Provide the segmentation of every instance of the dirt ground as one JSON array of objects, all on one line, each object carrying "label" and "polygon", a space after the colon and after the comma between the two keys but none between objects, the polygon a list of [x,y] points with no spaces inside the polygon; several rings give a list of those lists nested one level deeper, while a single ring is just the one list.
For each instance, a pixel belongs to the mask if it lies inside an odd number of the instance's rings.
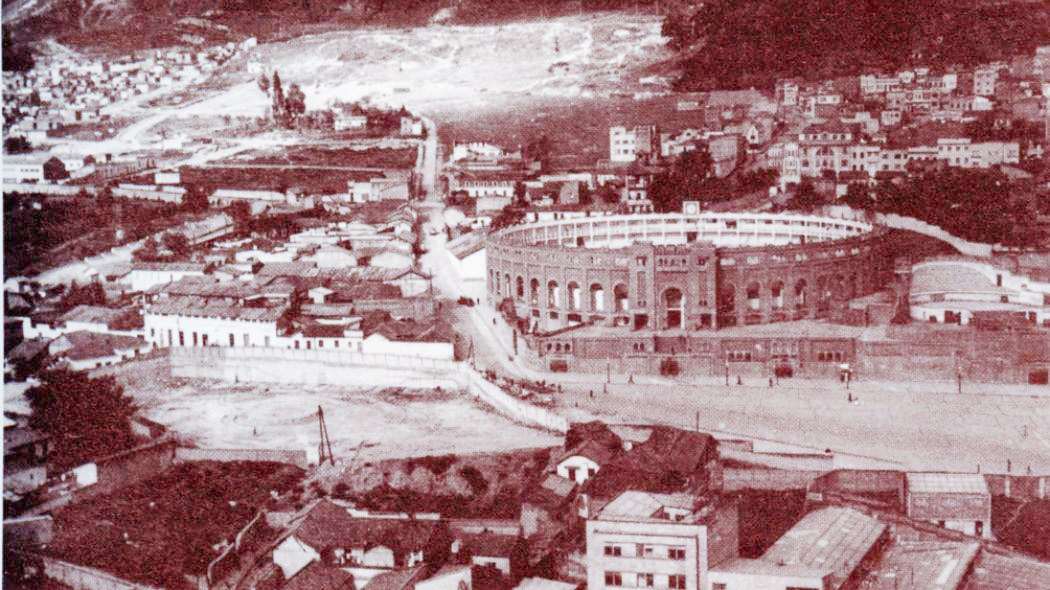
[{"label": "dirt ground", "polygon": [[[322,406],[336,459],[377,459],[453,453],[490,452],[555,445],[561,442],[552,435],[516,424],[480,406],[459,391],[450,391],[447,382],[440,392],[430,389],[412,389],[382,385],[360,388],[327,385],[311,386],[264,384],[234,384],[218,381],[188,380],[169,377],[166,357],[146,361],[129,363],[110,369],[140,406],[142,414],[203,447],[230,448],[304,449],[313,456],[319,442],[317,407]],[[384,383],[377,377],[366,382]]]}]

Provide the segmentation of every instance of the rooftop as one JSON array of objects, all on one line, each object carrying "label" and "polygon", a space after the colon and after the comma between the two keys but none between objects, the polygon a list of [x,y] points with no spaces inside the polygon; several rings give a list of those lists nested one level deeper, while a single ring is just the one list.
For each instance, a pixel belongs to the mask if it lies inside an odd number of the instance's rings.
[{"label": "rooftop", "polygon": [[579,585],[557,580],[552,580],[544,578],[528,577],[521,580],[514,590],[575,590]]},{"label": "rooftop", "polygon": [[189,262],[149,262],[135,261],[131,267],[131,271],[152,271],[175,272],[198,272],[203,273],[206,268],[206,264]]},{"label": "rooftop", "polygon": [[622,493],[603,507],[598,515],[597,520],[607,521],[650,522],[673,522],[692,523],[696,522],[699,499],[691,494],[660,494],[633,490],[629,490]]},{"label": "rooftop", "polygon": [[990,495],[989,487],[983,475],[977,474],[953,473],[906,473],[908,493],[945,493]]},{"label": "rooftop", "polygon": [[63,322],[72,322],[95,323],[111,326],[123,320],[129,311],[99,306],[83,305],[78,305],[61,316],[59,320]]},{"label": "rooftop", "polygon": [[830,506],[808,513],[788,531],[763,555],[761,559],[777,564],[781,563],[816,568],[826,568],[832,572],[836,587],[849,577],[887,529],[886,525],[854,509]]},{"label": "rooftop", "polygon": [[137,349],[147,344],[141,338],[84,331],[77,331],[64,334],[56,340],[64,340],[70,344],[71,348],[65,351],[60,355],[72,360],[85,360],[113,356],[122,350]]},{"label": "rooftop", "polygon": [[712,568],[712,572],[729,572],[742,574],[784,576],[791,576],[811,578],[822,578],[830,573],[830,568],[816,568],[795,564],[779,564],[763,559],[734,558],[717,566]]},{"label": "rooftop", "polygon": [[904,583],[906,587],[933,590],[954,590],[960,586],[979,550],[979,543],[924,542],[902,542],[894,544],[884,553],[877,564],[859,586],[859,590],[896,590]]},{"label": "rooftop", "polygon": [[146,310],[146,314],[165,315],[176,315],[194,317],[229,319],[270,322],[276,322],[283,314],[288,306],[266,307],[247,307],[234,304],[210,303],[189,297],[175,299],[157,302],[149,305]]}]

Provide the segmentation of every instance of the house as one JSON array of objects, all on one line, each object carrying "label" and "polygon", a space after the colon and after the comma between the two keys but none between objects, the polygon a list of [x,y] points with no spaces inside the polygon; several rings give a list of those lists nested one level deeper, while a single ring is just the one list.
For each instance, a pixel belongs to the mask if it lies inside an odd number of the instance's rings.
[{"label": "house", "polygon": [[429,578],[416,582],[415,586],[415,590],[472,590],[473,584],[472,567],[465,565],[448,564],[442,567]]},{"label": "house", "polygon": [[465,561],[475,566],[487,566],[494,567],[504,576],[512,576],[512,562],[515,569],[519,566],[520,560],[527,560],[527,547],[522,537],[515,535],[496,534],[487,532],[474,534],[454,534],[451,548],[451,552],[454,557]]},{"label": "house", "polygon": [[58,320],[62,325],[63,332],[83,331],[101,333],[121,333],[125,335],[136,335],[141,332],[142,322],[135,309],[115,309],[106,307],[85,305],[79,305],[61,315]]},{"label": "house", "polygon": [[313,254],[304,258],[303,260],[314,262],[319,269],[340,268],[353,267],[357,265],[357,256],[353,251],[334,244],[324,244]]},{"label": "house", "polygon": [[409,320],[388,320],[378,317],[371,318],[367,317],[362,327],[366,336],[362,343],[362,351],[371,354],[391,354],[441,360],[453,360],[453,332],[444,322],[432,320],[425,321]]},{"label": "house", "polygon": [[44,366],[47,359],[50,338],[30,338],[18,343],[6,355],[6,365],[5,372],[9,374],[17,381],[21,381]]},{"label": "house", "polygon": [[76,371],[92,369],[115,364],[149,352],[152,348],[151,344],[137,337],[81,331],[65,333],[55,339],[47,346],[50,355],[68,364],[69,368]]},{"label": "house", "polygon": [[358,203],[391,200],[408,200],[410,195],[409,183],[407,178],[393,177],[388,177],[384,175],[365,179],[353,179],[348,181],[348,197],[351,202]]},{"label": "house", "polygon": [[144,292],[155,286],[173,282],[189,276],[204,277],[207,268],[205,264],[186,262],[136,262],[132,264],[131,270],[120,281],[125,284],[134,292]]},{"label": "house", "polygon": [[409,116],[402,116],[400,119],[400,135],[405,136],[410,136],[414,137],[423,135],[424,131],[423,120]]},{"label": "house", "polygon": [[373,581],[380,581],[379,576],[394,571],[407,572],[426,562],[429,553],[440,551],[440,546],[448,541],[447,528],[441,521],[365,515],[353,516],[348,509],[324,498],[315,503],[282,541],[278,543],[272,553],[274,565],[280,569],[285,579],[289,579],[314,562],[345,569],[354,576],[355,587],[367,587]]},{"label": "house", "polygon": [[224,212],[195,221],[189,221],[174,229],[175,233],[180,233],[186,237],[190,246],[197,246],[223,237],[233,233],[235,226],[233,218]]},{"label": "house", "polygon": [[355,114],[352,110],[342,109],[335,110],[334,125],[334,130],[339,131],[364,130],[368,124],[368,117],[363,114]]},{"label": "house", "polygon": [[329,566],[315,561],[305,567],[290,578],[281,586],[281,590],[356,590],[354,582],[354,575],[338,567]]},{"label": "house", "polygon": [[513,590],[577,590],[580,585],[567,582],[536,577],[526,577],[521,580]]},{"label": "house", "polygon": [[755,588],[817,588],[831,590],[852,588],[864,571],[864,565],[873,563],[889,540],[888,526],[852,508],[828,506],[809,513],[784,534],[758,559],[732,559],[712,569],[710,576],[712,590],[739,590]]},{"label": "house", "polygon": [[709,569],[738,556],[737,539],[738,515],[735,503],[699,497],[689,493],[661,494],[627,489],[586,520],[586,558],[587,588],[591,590],[626,587],[638,588],[651,587],[681,590],[708,590]]},{"label": "house", "polygon": [[13,155],[5,154],[3,160],[3,180],[4,184],[31,183],[40,183],[56,181],[69,177],[69,173],[60,159],[48,153],[34,153]]},{"label": "house", "polygon": [[637,161],[649,161],[659,155],[659,136],[656,126],[637,126],[629,129],[622,126],[609,127],[609,161],[615,164],[627,164]]},{"label": "house", "polygon": [[939,526],[971,535],[990,539],[994,538],[991,529],[991,494],[984,476],[980,474],[937,473],[906,473],[906,513],[910,518],[934,523]]},{"label": "house", "polygon": [[612,448],[607,444],[603,444],[595,440],[588,439],[575,447],[565,451],[559,456],[556,468],[557,475],[581,485],[598,472],[599,469],[615,456],[617,449]]},{"label": "house", "polygon": [[8,491],[21,496],[44,485],[47,476],[46,463],[53,446],[50,436],[29,426],[29,417],[21,415],[5,412],[3,416],[4,452],[3,471],[5,496]]},{"label": "house", "polygon": [[540,483],[529,488],[524,496],[519,519],[523,535],[528,538],[551,531],[553,526],[563,515],[572,499],[576,483],[553,474],[548,474]]}]

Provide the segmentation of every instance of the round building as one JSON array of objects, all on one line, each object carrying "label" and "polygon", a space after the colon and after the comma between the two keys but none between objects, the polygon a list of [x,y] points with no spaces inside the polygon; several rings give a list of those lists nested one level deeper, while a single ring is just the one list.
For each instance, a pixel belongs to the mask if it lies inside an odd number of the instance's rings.
[{"label": "round building", "polygon": [[596,216],[545,221],[509,227],[489,235],[486,246],[488,296],[495,306],[512,302],[519,318],[528,318],[529,330],[548,332],[579,323],[627,327],[634,330],[712,330],[732,326],[826,317],[837,304],[882,289],[890,264],[882,249],[883,229],[864,222],[808,215],[753,213],[705,213],[697,214],[651,214]]}]

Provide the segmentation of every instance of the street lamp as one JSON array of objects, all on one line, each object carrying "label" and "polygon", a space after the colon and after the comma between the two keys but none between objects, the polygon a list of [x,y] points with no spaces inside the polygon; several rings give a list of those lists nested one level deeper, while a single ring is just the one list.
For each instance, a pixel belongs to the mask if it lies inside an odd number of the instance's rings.
[{"label": "street lamp", "polygon": [[725,369],[725,384],[728,388],[729,384],[729,362],[727,358],[724,365]]}]

